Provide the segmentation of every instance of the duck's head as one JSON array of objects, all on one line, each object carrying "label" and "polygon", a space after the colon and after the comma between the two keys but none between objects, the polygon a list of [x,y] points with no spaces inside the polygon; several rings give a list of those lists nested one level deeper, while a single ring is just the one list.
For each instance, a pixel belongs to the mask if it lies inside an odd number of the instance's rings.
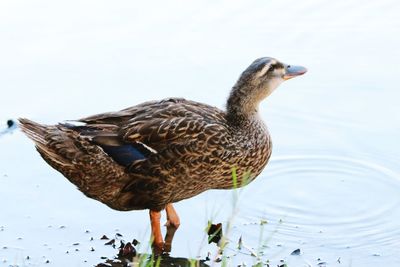
[{"label": "duck's head", "polygon": [[255,60],[242,74],[232,90],[227,104],[228,112],[242,113],[245,115],[249,115],[257,112],[259,103],[268,96],[284,81],[298,76],[304,74],[307,70],[306,68],[299,66],[285,64],[273,58],[268,57],[264,57]]},{"label": "duck's head", "polygon": [[267,57],[263,57],[255,60],[241,75],[239,81],[250,86],[254,88],[258,87],[268,95],[274,91],[283,81],[290,79],[303,74],[308,70],[305,67],[290,65],[280,62],[276,59]]}]

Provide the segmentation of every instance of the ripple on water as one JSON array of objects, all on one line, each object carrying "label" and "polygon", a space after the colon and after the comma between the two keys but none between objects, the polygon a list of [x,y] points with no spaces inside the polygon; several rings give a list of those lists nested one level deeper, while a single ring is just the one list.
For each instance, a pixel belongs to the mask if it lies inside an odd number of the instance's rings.
[{"label": "ripple on water", "polygon": [[[291,242],[300,240],[317,245],[329,246],[339,248],[356,247],[360,248],[390,246],[397,244],[400,237],[400,230],[397,224],[400,220],[400,180],[398,174],[386,168],[374,163],[349,158],[328,156],[291,156],[289,157],[277,157],[271,162],[264,178],[257,179],[252,187],[245,192],[247,207],[243,209],[251,212],[246,219],[263,216],[272,221],[283,220],[276,234],[281,242]],[[260,206],[254,205],[254,203],[264,203]]]}]

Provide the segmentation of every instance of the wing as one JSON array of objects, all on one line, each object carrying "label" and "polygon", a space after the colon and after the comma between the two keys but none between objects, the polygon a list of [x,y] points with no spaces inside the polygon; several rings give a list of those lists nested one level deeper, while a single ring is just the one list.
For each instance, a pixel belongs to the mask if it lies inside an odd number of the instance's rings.
[{"label": "wing", "polygon": [[83,135],[90,136],[93,142],[102,147],[104,151],[118,163],[128,167],[135,163],[145,161],[156,156],[175,158],[183,157],[189,153],[196,153],[204,155],[213,151],[213,147],[223,142],[221,132],[227,132],[225,113],[217,108],[188,100],[172,98],[160,101],[148,102],[117,112],[106,113],[84,118],[78,121],[85,122],[85,126],[74,126],[74,130],[79,130]]}]

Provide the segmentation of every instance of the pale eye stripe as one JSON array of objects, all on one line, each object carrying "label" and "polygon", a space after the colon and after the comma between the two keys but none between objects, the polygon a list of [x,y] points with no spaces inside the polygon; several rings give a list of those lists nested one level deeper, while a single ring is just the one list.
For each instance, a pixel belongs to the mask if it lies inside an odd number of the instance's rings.
[{"label": "pale eye stripe", "polygon": [[270,62],[264,66],[264,67],[258,74],[259,78],[260,77],[266,74],[270,68],[271,66],[272,65],[276,63],[275,61],[272,61]]}]

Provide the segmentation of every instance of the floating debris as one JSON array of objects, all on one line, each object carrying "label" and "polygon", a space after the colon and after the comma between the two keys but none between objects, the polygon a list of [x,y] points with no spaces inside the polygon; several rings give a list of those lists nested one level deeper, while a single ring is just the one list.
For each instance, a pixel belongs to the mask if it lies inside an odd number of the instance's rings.
[{"label": "floating debris", "polygon": [[238,248],[237,246],[238,250],[240,250],[242,249],[243,242],[242,239],[242,237],[241,235],[238,241]]},{"label": "floating debris", "polygon": [[291,252],[291,255],[300,255],[301,254],[301,250],[299,248]]},{"label": "floating debris", "polygon": [[11,119],[9,119],[8,121],[7,119],[7,124],[8,128],[10,128],[14,126],[15,126],[15,122]]},{"label": "floating debris", "polygon": [[110,263],[101,263],[97,265],[95,266],[97,267],[110,267],[113,265]]},{"label": "floating debris", "polygon": [[115,239],[111,239],[111,240],[105,243],[104,245],[114,245],[115,243]]},{"label": "floating debris", "polygon": [[7,127],[10,128],[14,125],[14,121],[10,119],[8,120],[7,121]]},{"label": "floating debris", "polygon": [[211,254],[212,253],[208,252],[206,257],[205,260],[206,261],[210,261]]},{"label": "floating debris", "polygon": [[218,244],[222,237],[222,224],[220,223],[216,224],[210,224],[207,234],[208,234],[208,242],[209,244],[213,242],[217,244]]},{"label": "floating debris", "polygon": [[67,227],[63,225],[62,225],[58,228],[61,229],[65,229]]},{"label": "floating debris", "polygon": [[136,246],[141,243],[137,240],[135,239],[133,239],[132,242],[133,246]]},{"label": "floating debris", "polygon": [[316,260],[318,261],[317,266],[322,267],[326,267],[327,263],[324,261],[323,261],[319,258]]},{"label": "floating debris", "polygon": [[73,243],[73,246],[77,246],[81,244],[80,243]]},{"label": "floating debris", "polygon": [[105,235],[104,235],[99,239],[104,240],[109,240],[109,238]]},{"label": "floating debris", "polygon": [[123,235],[119,233],[116,233],[117,238],[118,237],[122,237]]},{"label": "floating debris", "polygon": [[13,130],[17,128],[16,125],[16,124],[13,120],[9,119],[11,120],[7,120],[7,127],[6,129],[2,129],[0,132],[0,136],[8,133],[12,133]]},{"label": "floating debris", "polygon": [[250,255],[254,257],[258,257],[257,252],[255,252],[253,248],[250,247],[245,245],[243,241],[242,236],[241,236],[238,241],[238,250],[242,250],[243,248],[250,252]]},{"label": "floating debris", "polygon": [[[123,246],[121,249],[121,246],[118,255],[120,257],[135,257],[137,253],[136,250],[131,243],[132,242],[129,242]],[[121,243],[123,244],[122,241]]]}]

